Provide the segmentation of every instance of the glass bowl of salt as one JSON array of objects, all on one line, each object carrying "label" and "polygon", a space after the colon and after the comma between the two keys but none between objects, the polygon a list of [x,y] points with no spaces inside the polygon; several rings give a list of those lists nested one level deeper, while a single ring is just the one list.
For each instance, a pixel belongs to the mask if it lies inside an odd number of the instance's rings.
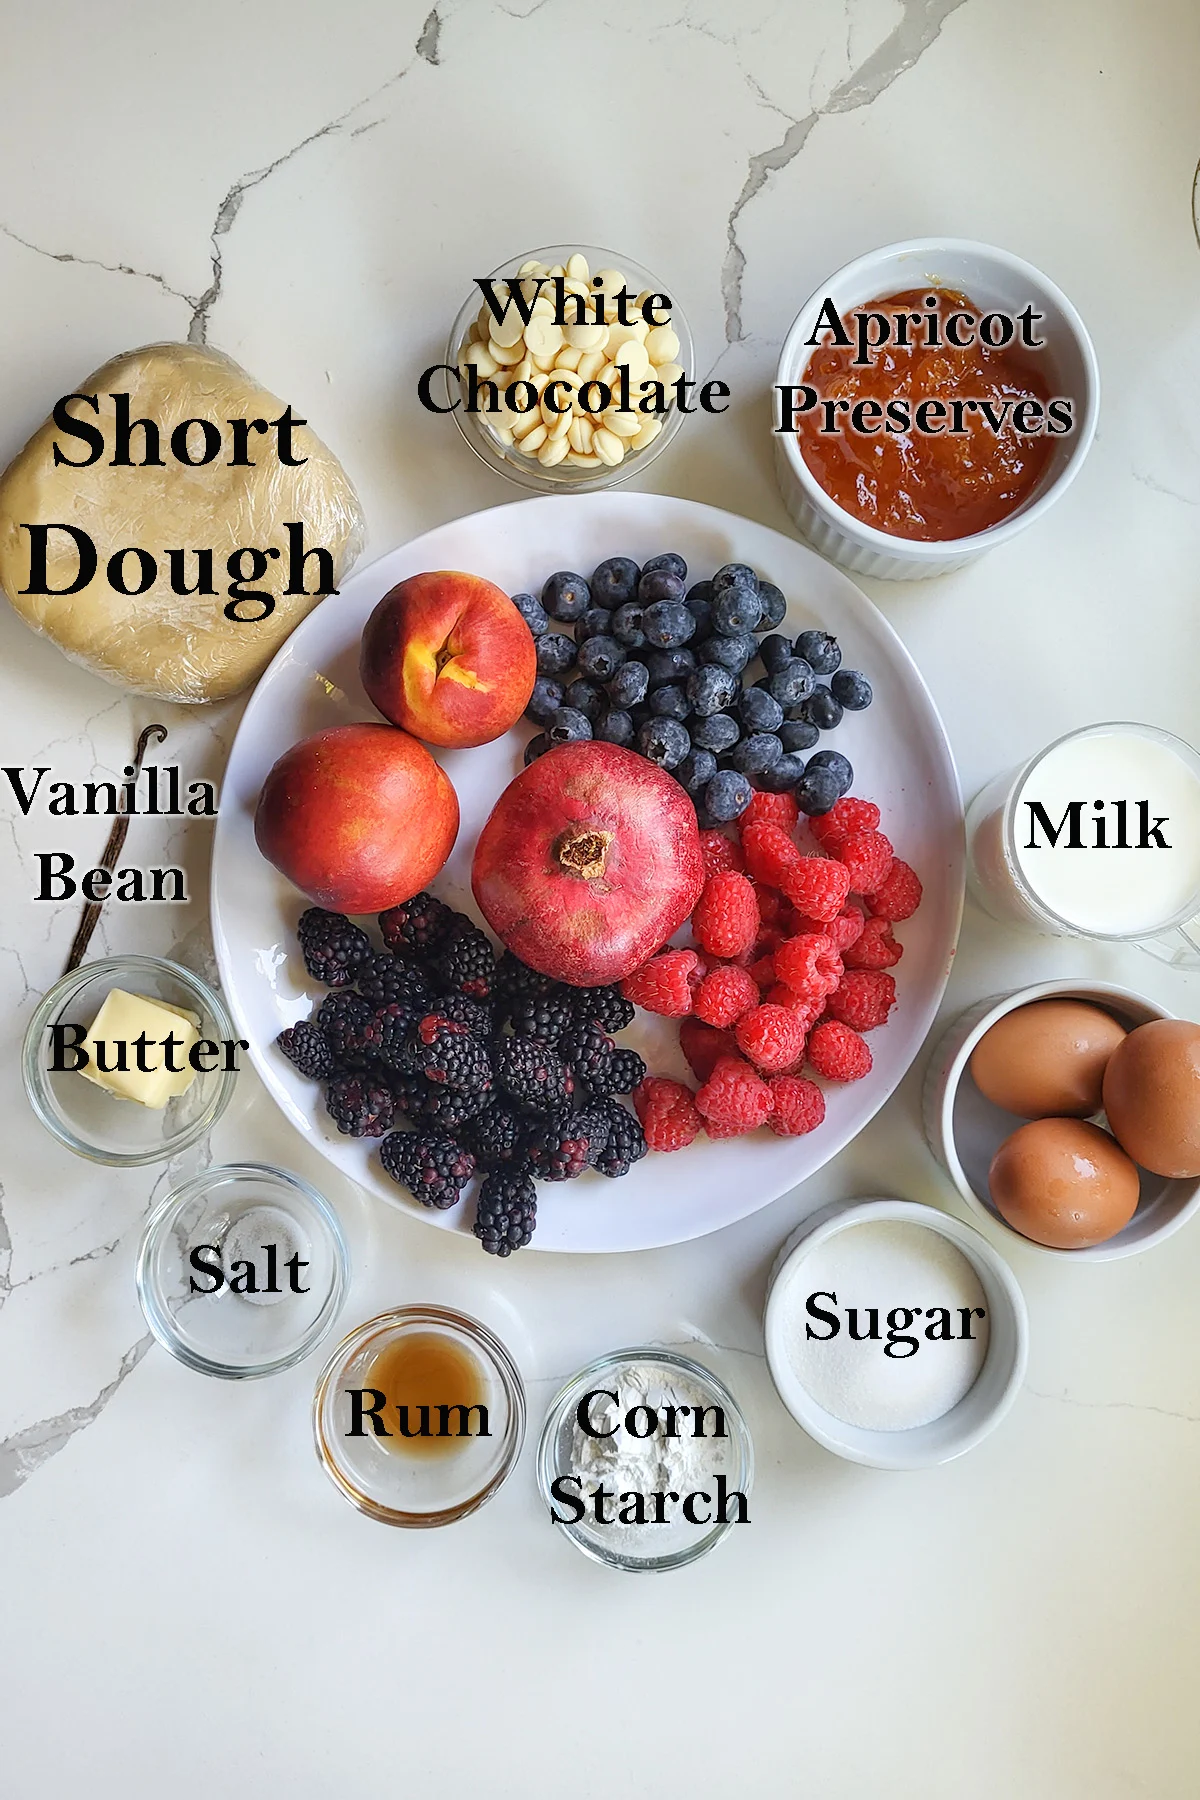
[{"label": "glass bowl of salt", "polygon": [[880,1469],[916,1469],[949,1461],[971,1449],[995,1428],[1010,1408],[1023,1381],[1028,1349],[1027,1311],[1021,1291],[1008,1266],[978,1231],[930,1207],[896,1198],[837,1201],[803,1223],[783,1245],[771,1274],[765,1314],[766,1357],[776,1389],[788,1411],[812,1438],[842,1458]]}]

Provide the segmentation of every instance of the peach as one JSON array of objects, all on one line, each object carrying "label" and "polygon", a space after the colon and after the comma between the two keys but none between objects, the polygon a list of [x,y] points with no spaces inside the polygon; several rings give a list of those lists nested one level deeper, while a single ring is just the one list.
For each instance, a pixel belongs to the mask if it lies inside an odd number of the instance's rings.
[{"label": "peach", "polygon": [[536,673],[536,651],[532,633],[504,590],[483,578],[454,570],[422,573],[397,584],[375,607],[363,632],[360,661],[361,681],[370,700],[387,719],[429,743],[457,749],[482,745],[500,736],[520,718],[531,696]]},{"label": "peach", "polygon": [[450,780],[425,748],[405,732],[383,724],[361,723],[326,729],[295,744],[274,764],[264,783],[255,814],[255,837],[261,853],[317,905],[351,914],[377,913],[412,897],[432,880],[448,858],[460,825],[458,799]]}]

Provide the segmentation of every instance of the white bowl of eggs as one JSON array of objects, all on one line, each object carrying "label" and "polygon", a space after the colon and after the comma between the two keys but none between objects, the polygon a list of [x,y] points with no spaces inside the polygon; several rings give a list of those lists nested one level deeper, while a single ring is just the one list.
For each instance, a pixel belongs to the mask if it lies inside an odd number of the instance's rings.
[{"label": "white bowl of eggs", "polygon": [[957,1018],[936,1047],[924,1083],[925,1136],[971,1210],[1048,1254],[1094,1263],[1136,1254],[1167,1238],[1200,1208],[1200,1027],[1175,1018],[1158,1004],[1114,984],[1055,980],[982,1001]]}]

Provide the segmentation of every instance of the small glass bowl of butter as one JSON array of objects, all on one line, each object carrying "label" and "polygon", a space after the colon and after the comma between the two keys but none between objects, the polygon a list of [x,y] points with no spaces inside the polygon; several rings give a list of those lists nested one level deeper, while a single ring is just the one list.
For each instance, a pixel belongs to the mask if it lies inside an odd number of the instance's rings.
[{"label": "small glass bowl of butter", "polygon": [[29,1102],[44,1128],[75,1154],[109,1166],[130,1167],[166,1161],[196,1142],[216,1123],[232,1096],[242,1053],[225,1003],[199,976],[172,961],[140,955],[124,955],[89,962],[70,972],[44,995],[29,1024],[23,1046],[22,1073]]}]

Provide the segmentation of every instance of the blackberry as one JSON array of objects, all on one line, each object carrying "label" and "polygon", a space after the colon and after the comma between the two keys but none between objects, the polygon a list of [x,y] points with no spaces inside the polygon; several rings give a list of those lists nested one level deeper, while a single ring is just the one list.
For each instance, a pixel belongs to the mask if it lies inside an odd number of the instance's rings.
[{"label": "blackberry", "polygon": [[474,1160],[470,1153],[443,1133],[431,1129],[411,1132],[397,1132],[385,1137],[380,1153],[384,1169],[397,1184],[406,1188],[420,1204],[441,1210],[451,1207],[458,1201],[462,1188],[474,1172]]},{"label": "blackberry", "polygon": [[416,1016],[411,1008],[401,1003],[393,1003],[379,1009],[373,1017],[372,1032],[380,1059],[387,1069],[402,1073],[410,1073],[414,1069],[409,1047],[409,1038]]},{"label": "blackberry", "polygon": [[395,1101],[390,1086],[371,1074],[349,1074],[336,1077],[328,1084],[325,1097],[327,1111],[341,1133],[355,1137],[381,1137],[391,1130],[394,1121]]},{"label": "blackberry", "polygon": [[387,1077],[394,1099],[394,1110],[397,1117],[404,1116],[415,1119],[422,1111],[424,1105],[431,1092],[430,1085],[421,1074],[389,1070]]},{"label": "blackberry", "polygon": [[636,1010],[632,1002],[625,998],[617,985],[576,989],[571,991],[576,1017],[581,1024],[595,1024],[608,1033],[614,1035],[625,1029],[634,1019]]},{"label": "blackberry", "polygon": [[456,916],[451,908],[427,892],[422,891],[407,901],[380,914],[378,921],[385,945],[392,951],[406,950],[418,956],[428,955],[438,947]]},{"label": "blackberry", "polygon": [[331,988],[343,988],[353,984],[354,972],[370,952],[371,946],[366,934],[343,915],[312,906],[302,914],[296,929],[305,965],[309,974]]},{"label": "blackberry", "polygon": [[333,1071],[334,1061],[329,1042],[321,1026],[312,1020],[302,1020],[280,1033],[276,1041],[279,1048],[300,1073],[311,1079],[322,1080]]},{"label": "blackberry", "polygon": [[469,1094],[428,1083],[417,1107],[409,1114],[415,1120],[429,1121],[460,1141],[463,1127],[487,1106],[491,1097],[489,1092]]},{"label": "blackberry", "polygon": [[641,1125],[635,1115],[611,1098],[599,1103],[609,1126],[607,1141],[593,1164],[599,1173],[611,1179],[618,1179],[627,1174],[632,1164],[642,1159],[647,1153],[647,1146]]},{"label": "blackberry", "polygon": [[478,1112],[464,1124],[459,1134],[460,1140],[473,1153],[477,1165],[484,1168],[511,1167],[527,1167],[530,1124],[529,1115],[522,1114],[502,1102],[496,1102]]},{"label": "blackberry", "polygon": [[511,1010],[509,1015],[513,1034],[518,1037],[539,1039],[547,1043],[556,1043],[571,1027],[575,1020],[574,1005],[570,998],[552,990],[548,993],[518,1002]]},{"label": "blackberry", "polygon": [[603,1155],[610,1135],[610,1122],[599,1107],[590,1107],[577,1112],[556,1114],[542,1121],[531,1133],[529,1151],[533,1173],[546,1180],[559,1181],[574,1179]]},{"label": "blackberry", "polygon": [[572,1069],[576,1077],[593,1087],[595,1078],[602,1079],[607,1065],[611,1059],[615,1048],[612,1038],[593,1022],[574,1028],[560,1040],[558,1047],[560,1053]]},{"label": "blackberry", "polygon": [[494,990],[502,1006],[511,1006],[519,1000],[545,994],[553,985],[551,978],[531,968],[506,949],[502,954],[497,965]]},{"label": "blackberry", "polygon": [[417,1013],[429,1005],[433,997],[427,977],[417,965],[388,952],[374,953],[362,964],[357,973],[357,983],[360,994],[377,1007],[387,1006],[398,1003]]},{"label": "blackberry", "polygon": [[497,1171],[486,1176],[481,1185],[473,1230],[486,1252],[503,1257],[530,1244],[536,1224],[536,1188],[528,1173],[514,1171]]},{"label": "blackberry", "polygon": [[495,1078],[499,1086],[521,1106],[531,1111],[545,1111],[568,1104],[574,1092],[574,1078],[568,1066],[552,1047],[535,1038],[513,1037],[496,1044],[494,1055]]},{"label": "blackberry", "polygon": [[437,1000],[436,1008],[440,1016],[463,1025],[477,1037],[487,1039],[491,1037],[494,1027],[494,1008],[488,1003],[465,994],[451,993]]},{"label": "blackberry", "polygon": [[635,1051],[625,1048],[617,1048],[599,1070],[588,1078],[593,1095],[597,1098],[631,1094],[646,1077],[646,1063]]},{"label": "blackberry", "polygon": [[354,992],[335,992],[326,997],[316,1015],[316,1022],[323,1032],[328,1042],[334,1066],[341,1070],[351,1070],[364,1067],[376,1057],[378,1046],[378,1037],[373,1028],[377,1009],[368,1000]]},{"label": "blackberry", "polygon": [[490,942],[485,933],[465,918],[443,943],[434,959],[434,968],[445,987],[476,999],[487,999],[496,976],[496,958]]},{"label": "blackberry", "polygon": [[486,1048],[466,1026],[433,1012],[421,1019],[410,1035],[407,1052],[413,1066],[431,1082],[465,1093],[478,1094],[485,1092],[492,1085],[492,1071]]}]

